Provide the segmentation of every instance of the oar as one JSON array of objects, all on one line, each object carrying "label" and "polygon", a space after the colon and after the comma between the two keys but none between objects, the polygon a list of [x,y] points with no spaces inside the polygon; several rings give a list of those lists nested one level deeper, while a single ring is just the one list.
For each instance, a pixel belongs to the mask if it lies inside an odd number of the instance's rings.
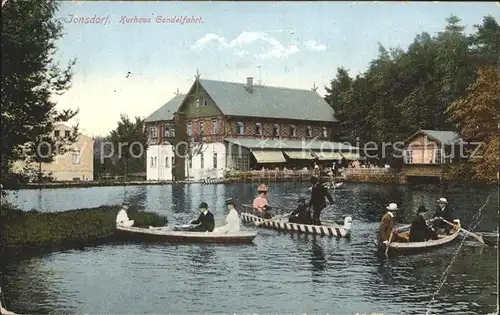
[{"label": "oar", "polygon": [[258,226],[264,223],[268,222],[273,221],[287,217],[291,215],[291,214],[292,213],[280,216],[276,216],[270,219],[267,219],[259,222],[255,222],[255,226]]},{"label": "oar", "polygon": [[394,233],[394,232],[391,228],[391,233],[389,237],[388,243],[386,245],[385,256],[388,257],[389,245],[391,243]]},{"label": "oar", "polygon": [[[471,232],[461,227],[460,226],[460,230],[465,233],[475,238],[481,243],[487,246],[494,247],[495,243],[492,241],[488,239],[483,238],[482,236]],[[446,220],[442,218],[438,218],[440,219],[444,222],[454,227],[456,227],[456,224],[453,223]]]}]

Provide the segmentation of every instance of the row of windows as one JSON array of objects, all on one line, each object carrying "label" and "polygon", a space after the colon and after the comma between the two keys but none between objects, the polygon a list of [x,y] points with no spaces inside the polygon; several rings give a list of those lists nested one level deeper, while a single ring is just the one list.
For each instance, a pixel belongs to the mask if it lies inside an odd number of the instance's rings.
[{"label": "row of windows", "polygon": [[[237,124],[237,135],[245,135],[245,127],[243,122],[239,121]],[[175,129],[171,128],[165,127],[165,137],[175,137]],[[217,134],[218,126],[218,120],[214,119],[212,122],[211,134],[213,135]],[[263,131],[262,124],[257,122],[255,125],[255,135],[262,135]],[[280,137],[280,126],[277,124],[273,124],[273,137]],[[150,127],[150,138],[157,138],[157,127]],[[296,138],[297,130],[296,126],[290,126],[289,135]],[[306,137],[313,137],[313,132],[311,126],[306,126]],[[200,135],[205,135],[205,122],[200,120]],[[192,124],[190,121],[187,125],[187,135],[190,136],[192,135]],[[322,136],[327,139],[328,136],[328,131],[326,127],[322,127]]]},{"label": "row of windows", "polygon": [[[165,168],[169,168],[175,165],[175,157],[165,157],[165,161],[164,166]],[[218,157],[216,152],[214,152],[212,157],[213,161],[213,168],[217,168],[218,165],[217,160]],[[151,157],[150,162],[150,166],[153,167],[157,167],[157,157]],[[202,169],[205,167],[204,154],[200,154],[200,168]],[[193,159],[189,158],[188,163],[188,167],[192,169],[192,160]]]},{"label": "row of windows", "polygon": [[[240,121],[241,122],[237,122],[237,134],[240,135],[244,135],[245,133],[245,128],[244,123]],[[262,135],[263,130],[262,125],[261,123],[256,123],[255,126],[255,134],[258,135]],[[278,124],[274,124],[273,127],[273,136],[275,137],[279,137],[280,135],[280,127]],[[296,137],[297,131],[297,130],[296,126],[291,125],[293,126],[290,126],[289,135],[292,137]],[[310,126],[306,126],[306,136],[309,137],[313,137],[312,127]],[[324,138],[328,138],[328,131],[326,127],[322,127],[322,134]]]},{"label": "row of windows", "polygon": [[[70,136],[70,132],[69,130],[65,130],[64,133],[64,137],[69,138]],[[54,130],[54,136],[56,137],[60,137],[60,130]]]},{"label": "row of windows", "polygon": [[[441,164],[444,162],[442,150],[438,149],[436,150],[435,150],[433,158],[428,162],[431,163]],[[412,164],[414,160],[413,157],[413,151],[411,150],[405,150],[405,163],[410,164]]]},{"label": "row of windows", "polygon": [[[175,128],[174,128],[169,125],[164,125],[166,126],[161,126],[162,130],[164,130],[164,137],[170,137],[174,138],[175,136]],[[157,127],[150,127],[150,138],[157,138],[158,136]]]}]

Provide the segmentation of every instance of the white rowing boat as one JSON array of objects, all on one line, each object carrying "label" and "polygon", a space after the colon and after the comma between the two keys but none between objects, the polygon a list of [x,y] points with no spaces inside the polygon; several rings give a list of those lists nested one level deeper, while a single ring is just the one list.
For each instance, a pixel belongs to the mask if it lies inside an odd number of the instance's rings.
[{"label": "white rowing boat", "polygon": [[[409,231],[400,232],[398,235],[399,240],[405,240],[407,241],[392,242],[387,245],[389,248],[389,252],[395,252],[402,253],[413,252],[432,249],[445,245],[452,242],[457,238],[460,233],[461,229],[460,220],[454,220],[455,225],[452,230],[451,234],[442,235],[438,235],[438,239],[434,240],[430,240],[422,242],[409,242]],[[409,226],[405,226],[406,229]]]}]

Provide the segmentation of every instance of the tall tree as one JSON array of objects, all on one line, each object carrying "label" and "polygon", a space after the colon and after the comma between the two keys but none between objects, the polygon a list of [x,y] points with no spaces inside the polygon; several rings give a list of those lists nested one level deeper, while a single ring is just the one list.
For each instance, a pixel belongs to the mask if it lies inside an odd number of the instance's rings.
[{"label": "tall tree", "polygon": [[145,172],[146,168],[146,155],[148,139],[145,129],[144,119],[135,116],[135,121],[133,121],[126,115],[122,114],[120,118],[121,118],[115,130],[111,131],[109,139],[113,145],[114,153],[114,157],[118,157],[118,166],[126,180],[128,174],[136,172]]},{"label": "tall tree", "polygon": [[479,70],[477,79],[468,90],[468,95],[450,104],[447,110],[455,127],[459,134],[467,140],[482,143],[477,158],[472,156],[470,168],[474,179],[481,182],[493,183],[497,181],[497,176],[500,164],[499,152],[500,152],[499,142],[500,132],[500,108],[498,105],[498,96],[500,92],[500,88],[499,77],[500,73],[498,69],[494,67],[486,67]]},{"label": "tall tree", "polygon": [[49,137],[55,124],[59,122],[65,122],[75,116],[78,112],[70,110],[59,111],[55,109],[56,103],[50,97],[54,94],[61,94],[69,88],[72,75],[71,69],[75,62],[73,59],[66,68],[61,68],[54,59],[56,48],[55,43],[62,35],[62,24],[53,17],[59,4],[54,0],[44,1],[27,0],[23,1],[9,1],[2,9],[2,69],[1,73],[2,81],[1,90],[2,112],[2,122],[0,127],[1,141],[1,164],[2,182],[10,171],[13,163],[18,160],[24,160],[28,157],[35,157],[39,160],[43,158],[45,162],[49,161],[57,152],[51,148],[50,155],[43,157],[37,153],[40,142],[48,142],[52,148],[54,144],[53,138]]},{"label": "tall tree", "polygon": [[497,65],[500,61],[500,27],[496,20],[490,15],[483,18],[482,24],[474,25],[477,30],[476,32],[470,36],[471,50],[473,60],[476,67]]}]

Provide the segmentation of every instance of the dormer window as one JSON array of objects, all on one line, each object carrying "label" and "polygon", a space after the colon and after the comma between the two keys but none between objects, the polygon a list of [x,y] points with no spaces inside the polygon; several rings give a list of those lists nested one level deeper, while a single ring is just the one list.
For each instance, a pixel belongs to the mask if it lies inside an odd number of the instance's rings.
[{"label": "dormer window", "polygon": [[203,107],[207,107],[208,105],[208,99],[207,98],[203,98]]},{"label": "dormer window", "polygon": [[308,137],[312,137],[312,128],[311,126],[307,126],[306,129],[306,136]]},{"label": "dormer window", "polygon": [[198,98],[196,98],[195,103],[196,108],[199,108],[200,106],[200,99]]},{"label": "dormer window", "polygon": [[55,130],[54,132],[54,136],[56,137],[60,137],[60,131],[59,130]]},{"label": "dormer window", "polygon": [[292,137],[296,137],[296,127],[292,125],[291,127],[290,125],[290,136]]},{"label": "dormer window", "polygon": [[273,129],[273,136],[275,137],[279,137],[280,131],[279,126],[278,124],[274,124]]},{"label": "dormer window", "polygon": [[262,136],[262,127],[261,123],[256,123],[255,130],[255,134],[260,136],[261,134]]}]

